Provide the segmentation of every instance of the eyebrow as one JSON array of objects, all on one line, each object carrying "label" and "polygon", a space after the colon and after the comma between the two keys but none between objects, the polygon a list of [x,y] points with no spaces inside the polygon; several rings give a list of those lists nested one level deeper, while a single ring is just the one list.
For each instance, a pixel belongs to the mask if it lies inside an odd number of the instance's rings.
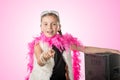
[{"label": "eyebrow", "polygon": [[[54,22],[50,22],[53,23],[59,23],[56,21],[52,21]],[[49,22],[43,21],[41,22],[43,23],[47,23]]]}]

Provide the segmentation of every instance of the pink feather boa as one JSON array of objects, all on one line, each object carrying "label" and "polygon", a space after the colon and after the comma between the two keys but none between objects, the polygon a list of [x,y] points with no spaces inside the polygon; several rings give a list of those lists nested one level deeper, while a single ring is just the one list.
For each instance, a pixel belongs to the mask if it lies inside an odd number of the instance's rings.
[{"label": "pink feather boa", "polygon": [[[51,48],[53,44],[54,45],[60,50],[60,51],[64,49],[67,51],[69,48],[70,50],[70,45],[73,44],[75,44],[77,46],[83,46],[81,42],[77,40],[78,39],[69,34],[62,35],[62,36],[58,34],[57,34],[54,36],[49,38],[47,37],[42,33],[39,37],[35,37],[35,39],[31,42],[28,44],[29,50],[28,54],[29,56],[29,61],[27,66],[28,68],[28,73],[25,79],[25,80],[29,80],[30,73],[32,72],[33,66],[33,60],[34,62],[33,58],[34,50],[34,45],[37,43],[39,43],[39,41],[47,42]],[[79,80],[80,78],[80,65],[79,65],[81,60],[79,59],[79,55],[80,55],[79,51],[73,51],[72,58],[73,71],[74,75],[74,80]]]}]

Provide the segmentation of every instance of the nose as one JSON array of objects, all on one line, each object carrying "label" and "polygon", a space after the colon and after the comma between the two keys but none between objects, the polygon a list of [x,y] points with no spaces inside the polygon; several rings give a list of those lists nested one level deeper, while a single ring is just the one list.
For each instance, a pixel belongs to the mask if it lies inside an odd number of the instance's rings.
[{"label": "nose", "polygon": [[48,27],[50,29],[52,29],[52,24],[49,24]]}]

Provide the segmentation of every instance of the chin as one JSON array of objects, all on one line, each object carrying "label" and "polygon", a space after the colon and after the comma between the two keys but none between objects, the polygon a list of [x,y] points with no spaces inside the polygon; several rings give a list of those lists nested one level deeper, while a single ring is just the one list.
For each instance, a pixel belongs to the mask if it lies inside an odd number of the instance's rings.
[{"label": "chin", "polygon": [[48,37],[53,37],[55,35],[45,35]]},{"label": "chin", "polygon": [[46,37],[52,37],[56,35],[56,33],[51,34],[47,33],[44,33]]}]

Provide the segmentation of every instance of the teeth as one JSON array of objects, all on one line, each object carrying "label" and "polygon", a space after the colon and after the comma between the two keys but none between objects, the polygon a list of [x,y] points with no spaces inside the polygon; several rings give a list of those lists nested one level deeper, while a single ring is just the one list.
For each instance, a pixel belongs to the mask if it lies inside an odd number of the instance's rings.
[{"label": "teeth", "polygon": [[54,32],[52,31],[47,31],[47,33],[52,34]]}]

